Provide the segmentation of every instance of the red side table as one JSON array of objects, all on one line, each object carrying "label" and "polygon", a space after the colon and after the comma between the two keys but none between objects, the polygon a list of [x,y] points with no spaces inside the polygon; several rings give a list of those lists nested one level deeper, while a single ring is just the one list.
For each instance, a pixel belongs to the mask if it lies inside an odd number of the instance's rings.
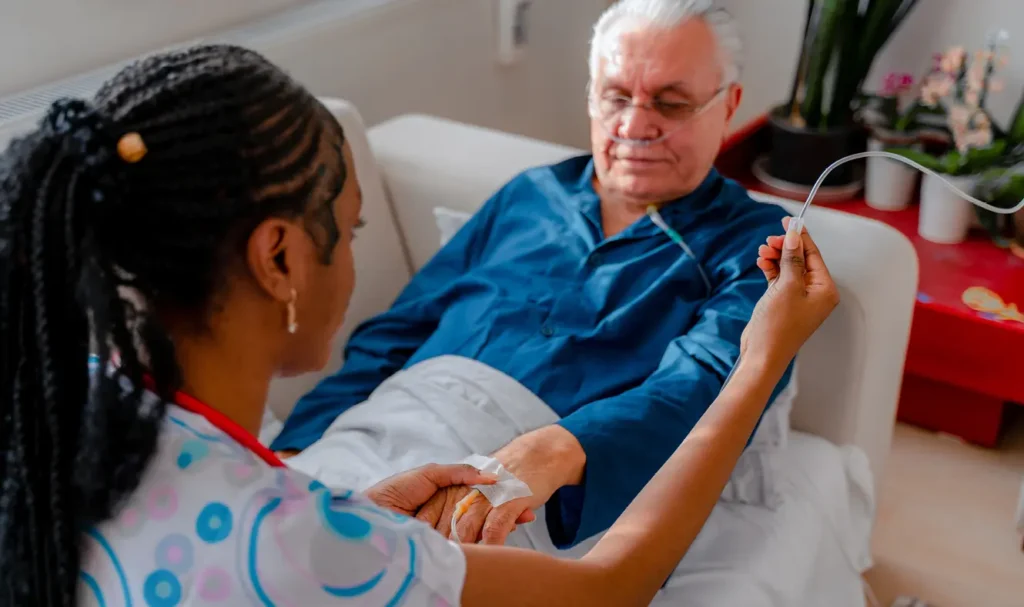
[{"label": "red side table", "polygon": [[[872,209],[862,199],[839,203],[820,205],[881,221],[899,230],[910,239],[918,254],[920,267],[919,287],[898,414],[901,421],[957,436],[972,443],[990,447],[997,443],[1006,403],[1024,403],[1024,324],[973,311],[961,301],[964,291],[972,287],[986,287],[1001,297],[1006,304],[1015,303],[1024,310],[1024,260],[996,246],[982,233],[973,234],[966,242],[956,245],[938,245],[917,236],[919,208],[916,204],[905,210],[891,212]],[[755,178],[750,168],[757,157],[770,149],[770,134],[765,116],[737,132],[726,141],[716,163],[718,170],[753,191],[778,195]]]}]

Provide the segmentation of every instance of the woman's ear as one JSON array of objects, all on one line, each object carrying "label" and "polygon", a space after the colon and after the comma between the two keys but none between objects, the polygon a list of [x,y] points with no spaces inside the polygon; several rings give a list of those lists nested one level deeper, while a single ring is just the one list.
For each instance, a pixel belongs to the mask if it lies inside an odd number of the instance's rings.
[{"label": "woman's ear", "polygon": [[292,289],[300,289],[301,276],[304,275],[301,232],[301,228],[284,219],[272,218],[261,223],[251,234],[247,246],[246,258],[250,272],[259,288],[265,291],[267,295],[281,302],[290,301]]}]

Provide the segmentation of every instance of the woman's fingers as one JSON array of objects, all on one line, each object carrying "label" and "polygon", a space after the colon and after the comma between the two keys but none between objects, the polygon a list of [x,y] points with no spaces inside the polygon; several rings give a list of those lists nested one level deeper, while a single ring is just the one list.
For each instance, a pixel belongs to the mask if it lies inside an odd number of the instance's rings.
[{"label": "woman's fingers", "polygon": [[770,245],[766,244],[760,246],[758,250],[758,256],[763,259],[776,261],[781,258],[781,254],[780,247],[774,248]]},{"label": "woman's fingers", "polygon": [[455,465],[427,465],[422,470],[423,476],[439,488],[443,488],[455,485],[493,485],[500,479],[492,474],[482,472],[468,464],[457,464]]},{"label": "woman's fingers", "polygon": [[779,271],[778,263],[764,258],[759,258],[757,261],[758,268],[761,269],[767,281],[771,281],[778,277]]},{"label": "woman's fingers", "polygon": [[823,279],[828,278],[830,283],[831,278],[827,267],[816,244],[808,232],[805,229],[802,234],[802,239],[806,270],[815,280],[811,282],[816,282],[819,277]]},{"label": "woman's fingers", "polygon": [[416,514],[415,518],[424,522],[448,537],[444,530],[448,528],[448,524],[443,517],[446,504],[447,492],[442,491],[437,493],[426,502],[419,510]]}]

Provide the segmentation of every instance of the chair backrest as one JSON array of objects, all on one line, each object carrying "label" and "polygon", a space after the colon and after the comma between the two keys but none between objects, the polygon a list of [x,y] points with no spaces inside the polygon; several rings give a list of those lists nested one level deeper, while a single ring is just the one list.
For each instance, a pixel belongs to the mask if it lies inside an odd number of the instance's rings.
[{"label": "chair backrest", "polygon": [[[811,209],[806,219],[841,290],[842,305],[805,347],[800,357],[799,394],[792,416],[792,427],[825,437],[835,443],[858,445],[869,457],[876,480],[880,478],[891,440],[917,286],[917,258],[911,243],[897,231],[881,223],[826,209]],[[472,212],[507,180],[528,167],[552,163],[583,151],[423,115],[407,115],[371,128],[370,141],[415,270],[423,265],[439,248],[439,234],[432,215],[435,206]],[[778,203],[792,213],[798,206],[791,202],[759,196],[762,201]]]},{"label": "chair backrest", "polygon": [[268,406],[278,418],[283,419],[290,412],[298,398],[313,388],[322,377],[339,369],[342,362],[342,348],[351,333],[359,323],[388,308],[411,277],[410,268],[377,165],[368,141],[366,128],[359,113],[353,105],[346,101],[334,99],[320,99],[340,122],[352,152],[363,199],[362,215],[366,224],[353,244],[356,269],[356,288],[343,326],[338,335],[330,363],[322,372],[274,380],[268,398]]}]

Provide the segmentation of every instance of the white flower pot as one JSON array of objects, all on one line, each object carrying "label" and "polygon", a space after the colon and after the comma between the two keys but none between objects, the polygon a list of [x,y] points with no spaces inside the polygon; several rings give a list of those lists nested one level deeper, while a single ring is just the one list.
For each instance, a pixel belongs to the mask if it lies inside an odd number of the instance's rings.
[{"label": "white flower pot", "polygon": [[[942,244],[955,244],[964,241],[975,218],[972,205],[947,187],[940,179],[930,175],[925,175],[922,185],[920,214],[918,232],[921,237],[929,241]],[[962,191],[970,194],[978,177],[972,175],[956,177],[943,176]]]},{"label": "white flower pot", "polygon": [[[891,211],[897,211],[907,208],[913,199],[920,173],[909,166],[893,159],[881,157],[868,157],[866,169],[865,194],[867,205],[878,210]],[[869,143],[869,149],[873,151],[882,150],[886,147],[886,143],[873,138]]]}]

